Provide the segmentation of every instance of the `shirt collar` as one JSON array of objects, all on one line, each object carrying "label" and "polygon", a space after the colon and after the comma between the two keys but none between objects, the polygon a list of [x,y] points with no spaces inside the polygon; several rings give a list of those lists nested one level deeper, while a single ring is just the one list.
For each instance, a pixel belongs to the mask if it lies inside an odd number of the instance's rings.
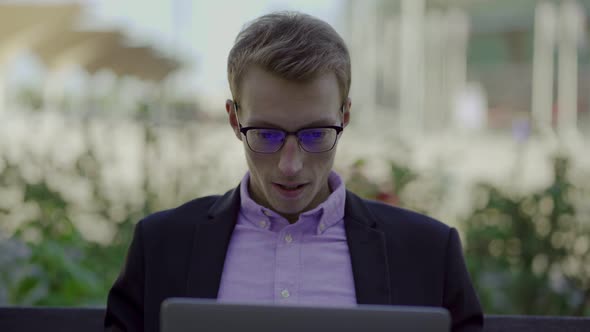
[{"label": "shirt collar", "polygon": [[[332,171],[329,175],[328,180],[332,192],[326,200],[315,208],[300,215],[298,223],[302,221],[314,221],[314,232],[319,235],[342,220],[344,216],[344,210],[346,195],[345,185],[341,177],[336,172]],[[240,191],[241,201],[240,212],[245,219],[260,228],[271,229],[271,223],[279,223],[285,226],[290,223],[272,209],[261,206],[252,199],[249,193],[248,186],[250,178],[250,172],[247,172],[240,183]]]}]

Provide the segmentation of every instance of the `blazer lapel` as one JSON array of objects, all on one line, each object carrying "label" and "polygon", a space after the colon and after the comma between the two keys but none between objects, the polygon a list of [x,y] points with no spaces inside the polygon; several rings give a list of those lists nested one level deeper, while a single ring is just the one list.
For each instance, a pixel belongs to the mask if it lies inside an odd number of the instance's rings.
[{"label": "blazer lapel", "polygon": [[187,278],[186,292],[188,297],[207,298],[216,299],[219,288],[226,254],[230,239],[237,220],[240,204],[239,186],[220,197],[217,201],[209,210],[208,220],[199,223],[195,228],[195,233],[194,240],[189,262],[189,270]]},{"label": "blazer lapel", "polygon": [[359,197],[347,191],[345,207],[345,213],[344,222],[351,259],[356,295],[358,304],[392,304],[391,294],[389,270],[386,247],[385,237],[384,233],[376,228],[376,223],[371,213]]}]

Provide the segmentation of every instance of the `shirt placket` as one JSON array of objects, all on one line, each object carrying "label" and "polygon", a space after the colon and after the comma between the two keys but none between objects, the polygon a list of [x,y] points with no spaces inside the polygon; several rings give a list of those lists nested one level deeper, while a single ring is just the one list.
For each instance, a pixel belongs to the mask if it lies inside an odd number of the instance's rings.
[{"label": "shirt placket", "polygon": [[275,279],[275,284],[274,295],[275,303],[282,304],[297,304],[299,301],[300,265],[301,235],[296,224],[294,224],[283,228],[278,234],[276,250]]}]

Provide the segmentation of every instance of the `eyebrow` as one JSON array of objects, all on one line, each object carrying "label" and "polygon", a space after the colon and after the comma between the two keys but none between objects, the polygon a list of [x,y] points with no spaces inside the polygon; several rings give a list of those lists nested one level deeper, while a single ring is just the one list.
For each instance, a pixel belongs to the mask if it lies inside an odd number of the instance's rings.
[{"label": "eyebrow", "polygon": [[[322,120],[318,120],[310,122],[306,124],[298,129],[296,130],[301,130],[301,129],[317,127],[331,126],[335,125],[332,122],[326,119],[320,119]],[[252,123],[251,124],[245,127],[264,127],[280,129],[287,131],[285,128],[264,120],[255,120],[250,122]]]}]

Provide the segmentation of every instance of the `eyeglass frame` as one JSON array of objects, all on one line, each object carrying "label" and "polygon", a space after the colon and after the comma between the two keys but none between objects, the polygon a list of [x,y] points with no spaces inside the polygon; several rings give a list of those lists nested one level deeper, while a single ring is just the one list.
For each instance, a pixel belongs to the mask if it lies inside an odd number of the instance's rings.
[{"label": "eyeglass frame", "polygon": [[[239,105],[235,99],[232,100],[235,114],[237,122],[238,122],[239,130],[244,136],[249,149],[255,153],[266,154],[270,154],[275,153],[281,150],[285,143],[288,136],[292,135],[296,137],[298,145],[303,151],[310,153],[323,153],[328,152],[334,149],[338,140],[338,136],[343,132],[344,128],[343,121],[340,126],[326,126],[312,127],[302,128],[294,132],[287,131],[283,129],[279,128],[259,127],[255,126],[243,127],[239,119],[237,111],[238,111]],[[327,128],[336,130],[336,138],[333,144],[330,149],[323,151],[317,152],[309,151],[303,147],[299,138],[297,135],[300,131],[304,130],[313,129],[321,129],[323,128]],[[283,132],[286,134],[284,140],[277,150],[270,152],[262,152],[254,150],[250,145],[248,141],[247,134],[248,131],[254,129],[265,129],[278,130]],[[344,102],[339,110],[344,114],[344,109],[345,105]]]}]

